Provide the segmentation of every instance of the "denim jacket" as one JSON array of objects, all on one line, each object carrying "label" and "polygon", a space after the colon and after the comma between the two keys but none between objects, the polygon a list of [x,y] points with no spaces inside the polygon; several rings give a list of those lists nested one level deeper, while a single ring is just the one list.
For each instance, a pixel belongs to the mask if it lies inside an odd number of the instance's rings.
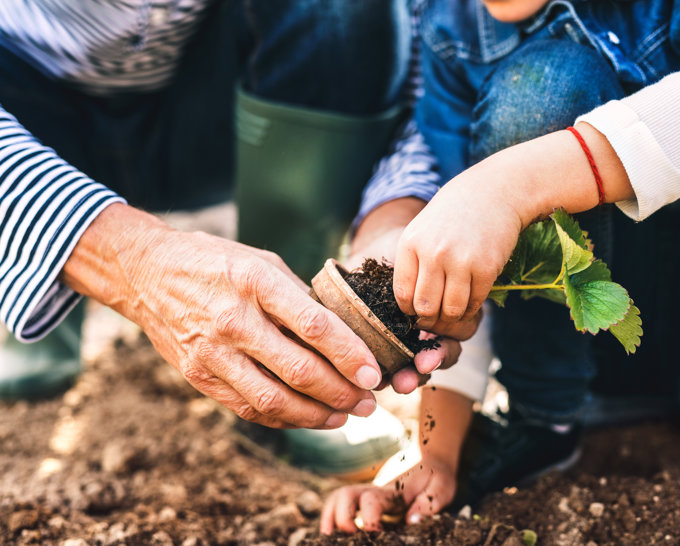
[{"label": "denim jacket", "polygon": [[[480,0],[430,0],[421,18],[420,31],[423,44],[423,68],[425,83],[425,97],[418,106],[416,116],[422,132],[441,164],[442,175],[446,180],[468,167],[467,150],[467,131],[480,86],[497,62],[517,49],[523,42],[540,33],[548,38],[567,39],[593,47],[607,59],[618,76],[623,89],[628,94],[657,81],[669,73],[680,70],[680,2],[671,0],[553,0],[528,20],[516,24],[499,22],[490,15]],[[444,103],[447,111],[441,111]]]}]

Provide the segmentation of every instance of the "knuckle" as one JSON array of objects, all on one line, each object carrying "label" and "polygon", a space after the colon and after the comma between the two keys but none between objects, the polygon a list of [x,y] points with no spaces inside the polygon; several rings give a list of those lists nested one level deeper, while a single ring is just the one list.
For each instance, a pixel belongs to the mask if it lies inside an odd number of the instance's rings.
[{"label": "knuckle", "polygon": [[454,321],[458,320],[464,315],[465,309],[461,305],[453,304],[445,304],[442,309],[442,316],[443,320],[448,321]]},{"label": "knuckle", "polygon": [[351,363],[355,363],[360,360],[362,354],[361,350],[355,345],[347,343],[336,348],[336,352],[332,359],[333,362],[337,368],[344,369],[346,365],[350,365]]},{"label": "knuckle", "polygon": [[339,389],[333,393],[333,398],[330,404],[334,409],[339,410],[351,410],[358,402],[356,394],[350,389]]},{"label": "knuckle", "polygon": [[262,415],[251,406],[246,403],[241,403],[230,408],[237,416],[244,420],[252,422],[261,420]]},{"label": "knuckle", "polygon": [[254,259],[242,262],[236,273],[240,285],[246,293],[256,293],[262,284],[263,280],[267,278],[264,265],[266,262],[260,259]]},{"label": "knuckle", "polygon": [[282,371],[283,378],[286,383],[294,389],[298,391],[303,391],[309,388],[314,383],[314,373],[315,363],[310,359],[301,360],[299,359],[294,361]]},{"label": "knuckle", "polygon": [[254,408],[256,410],[265,415],[276,416],[280,415],[285,406],[285,398],[282,391],[279,389],[265,389],[258,394]]},{"label": "knuckle", "polygon": [[482,306],[484,301],[481,297],[473,297],[469,302],[467,312],[466,314],[471,318],[478,313]]},{"label": "knuckle", "polygon": [[220,312],[215,321],[215,326],[217,331],[220,336],[228,337],[232,337],[239,334],[242,330],[244,322],[244,314],[240,305],[231,305]]},{"label": "knuckle", "polygon": [[393,288],[393,291],[396,299],[403,302],[410,299],[410,293],[405,283],[395,281]]},{"label": "knuckle", "polygon": [[298,334],[307,339],[321,339],[327,334],[330,327],[328,317],[321,306],[308,306],[299,313],[297,318]]},{"label": "knuckle", "polygon": [[420,242],[418,231],[414,228],[412,224],[409,224],[403,231],[398,242],[398,246],[409,250],[419,247],[418,243]]},{"label": "knuckle", "polygon": [[191,361],[187,360],[180,363],[180,371],[185,379],[192,385],[198,388],[207,386],[213,380],[214,376],[207,370]]},{"label": "knuckle", "polygon": [[418,298],[414,301],[414,308],[416,313],[419,317],[428,318],[435,318],[438,314],[439,311],[438,306],[429,300]]}]

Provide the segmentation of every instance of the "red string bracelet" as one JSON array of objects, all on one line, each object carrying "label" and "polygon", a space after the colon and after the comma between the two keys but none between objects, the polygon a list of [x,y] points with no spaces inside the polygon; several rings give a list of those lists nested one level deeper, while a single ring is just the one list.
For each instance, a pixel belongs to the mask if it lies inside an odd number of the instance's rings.
[{"label": "red string bracelet", "polygon": [[603,186],[603,182],[598,169],[595,163],[591,152],[581,134],[572,126],[565,128],[569,131],[576,137],[588,160],[596,182],[598,191],[598,205],[601,205],[605,203],[605,198]]}]

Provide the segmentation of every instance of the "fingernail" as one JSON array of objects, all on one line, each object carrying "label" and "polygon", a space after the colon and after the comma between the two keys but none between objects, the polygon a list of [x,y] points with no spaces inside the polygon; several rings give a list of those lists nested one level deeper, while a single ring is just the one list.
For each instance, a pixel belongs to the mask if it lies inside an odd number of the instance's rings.
[{"label": "fingernail", "polygon": [[371,390],[378,386],[380,382],[381,377],[378,371],[374,368],[370,366],[362,366],[358,371],[355,378],[357,383],[363,388],[367,390]]},{"label": "fingernail", "polygon": [[343,412],[333,412],[329,417],[324,424],[324,427],[329,429],[341,427],[346,421],[347,415]]},{"label": "fingernail", "polygon": [[371,398],[367,398],[360,401],[351,411],[352,414],[359,417],[366,417],[373,413],[376,408],[377,404],[375,399]]},{"label": "fingernail", "polygon": [[411,514],[413,515],[409,516],[408,521],[411,524],[415,524],[419,523],[421,519],[421,515],[419,514]]}]

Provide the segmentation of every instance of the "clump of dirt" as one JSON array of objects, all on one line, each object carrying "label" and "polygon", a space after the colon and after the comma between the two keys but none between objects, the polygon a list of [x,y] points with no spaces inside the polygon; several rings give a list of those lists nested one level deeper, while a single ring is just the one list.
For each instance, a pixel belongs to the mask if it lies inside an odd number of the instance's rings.
[{"label": "clump of dirt", "polygon": [[414,353],[427,349],[432,349],[440,346],[436,339],[420,339],[420,331],[415,325],[417,317],[407,315],[401,311],[396,301],[393,290],[393,266],[385,261],[379,262],[373,258],[366,258],[360,269],[354,270],[345,276],[345,281],[389,330],[398,338]]},{"label": "clump of dirt", "polygon": [[361,531],[349,537],[340,533],[329,536],[321,536],[305,539],[299,546],[327,546],[339,544],[357,546],[388,545],[454,545],[477,546],[524,546],[528,543],[524,541],[525,533],[505,524],[494,523],[487,519],[478,518],[474,519],[466,519],[458,518],[446,513],[426,519],[419,523],[405,527],[399,525],[387,526],[383,531],[375,532],[365,532]]}]

